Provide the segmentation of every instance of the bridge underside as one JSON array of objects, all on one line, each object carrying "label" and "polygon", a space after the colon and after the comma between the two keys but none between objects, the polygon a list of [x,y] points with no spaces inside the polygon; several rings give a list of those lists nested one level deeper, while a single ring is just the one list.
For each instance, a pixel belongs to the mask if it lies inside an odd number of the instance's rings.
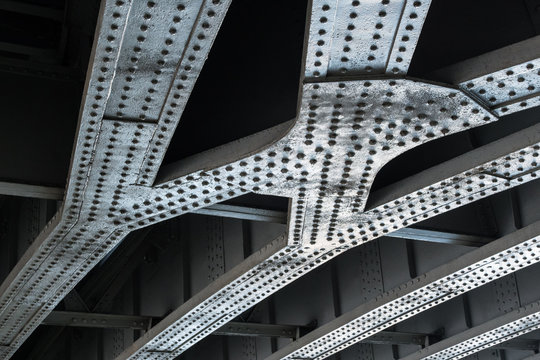
[{"label": "bridge underside", "polygon": [[350,360],[427,359],[515,360],[540,359],[540,186],[540,2],[536,0],[346,0],[255,1],[241,0],[23,0],[0,0],[0,53],[1,105],[4,117],[0,140],[0,359],[82,359]]}]

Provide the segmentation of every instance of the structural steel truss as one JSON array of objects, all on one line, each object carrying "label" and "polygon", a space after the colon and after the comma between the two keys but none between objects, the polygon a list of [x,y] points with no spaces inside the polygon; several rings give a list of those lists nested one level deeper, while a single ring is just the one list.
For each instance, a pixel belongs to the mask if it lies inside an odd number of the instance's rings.
[{"label": "structural steel truss", "polygon": [[[103,1],[81,108],[76,142],[62,208],[33,243],[0,287],[0,357],[8,359],[72,288],[131,231],[250,192],[290,197],[288,232],[241,263],[167,316],[124,352],[118,359],[172,359],[252,306],[309,271],[349,249],[422,220],[537,178],[540,134],[538,125],[405,180],[399,185],[371,195],[374,205],[366,208],[370,188],[378,171],[388,162],[411,148],[441,137],[497,121],[500,115],[538,105],[539,62],[537,53],[526,53],[485,73],[484,69],[449,83],[437,83],[405,77],[431,2],[427,0],[315,1],[310,3],[299,111],[294,120],[227,145],[196,155],[157,173],[180,117],[228,8],[231,0]],[[435,296],[447,296],[449,290],[434,288]],[[414,302],[402,309],[416,314]],[[370,321],[374,323],[383,319],[375,316]],[[538,235],[535,228],[529,239]]]}]

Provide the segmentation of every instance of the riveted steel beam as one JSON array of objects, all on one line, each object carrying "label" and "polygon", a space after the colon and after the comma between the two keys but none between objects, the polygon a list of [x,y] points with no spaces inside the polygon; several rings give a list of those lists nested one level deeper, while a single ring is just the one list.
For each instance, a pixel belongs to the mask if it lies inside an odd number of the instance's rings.
[{"label": "riveted steel beam", "polygon": [[[303,85],[298,117],[290,122],[247,138],[195,156],[171,167],[155,182],[156,173],[191,90],[229,4],[226,0],[196,1],[184,5],[171,2],[131,2],[119,0],[104,2],[82,107],[77,140],[63,208],[38,238],[0,288],[0,342],[10,347],[0,349],[0,357],[8,357],[75,284],[124,237],[131,231],[250,192],[291,198],[287,233],[221,277],[169,315],[118,358],[171,358],[178,355],[245,310],[302,275],[350,248],[418,221],[536,178],[535,147],[521,138],[515,139],[520,148],[499,158],[486,156],[470,159],[462,173],[453,168],[443,168],[450,177],[370,211],[365,209],[370,187],[378,171],[392,159],[410,149],[443,136],[496,121],[498,117],[471,96],[456,88],[404,78],[363,79],[352,77],[338,81],[315,82],[309,75]],[[369,5],[364,13],[387,19],[381,29],[400,29],[403,14],[408,14],[409,2],[398,2],[401,9],[378,10]],[[317,56],[320,31],[310,29],[306,57]],[[363,36],[357,37],[358,44],[348,40],[347,32],[332,32],[333,44],[350,41],[352,46],[361,47]],[[385,33],[383,44],[389,54],[394,35]],[[418,7],[417,20],[429,2],[414,1],[411,6]],[[361,63],[350,74],[366,70]],[[378,219],[384,212],[389,222]],[[490,162],[478,164],[479,158]]]},{"label": "riveted steel beam", "polygon": [[324,325],[273,354],[267,360],[308,358],[314,360],[324,359],[386,328],[459,295],[510,273],[540,261],[539,241],[540,237],[540,221],[525,228],[464,255],[386,293],[370,302],[364,304]]},{"label": "riveted steel beam", "polygon": [[[536,178],[535,155],[540,143],[540,124],[474,151],[463,156],[430,169],[421,176],[415,176],[385,191],[383,197],[377,197],[376,202],[382,204],[369,211],[359,214],[351,210],[349,222],[342,223],[358,233],[342,243],[336,238],[338,246],[330,247],[331,243],[323,237],[323,245],[312,244],[311,233],[304,234],[305,240],[298,239],[294,227],[290,230],[291,238],[279,240],[251,257],[217,280],[191,300],[181,306],[153,328],[124,353],[119,359],[138,358],[168,351],[168,358],[176,356],[232,318],[300,276],[355,245],[381,236],[409,223],[430,217]],[[304,207],[304,199],[300,198],[292,201],[291,214],[298,214]],[[396,220],[385,223],[380,221],[374,226],[369,224],[379,216]],[[261,288],[260,283],[269,285]],[[499,175],[499,168],[505,170]],[[429,185],[424,189],[424,181]],[[405,207],[409,213],[401,211]],[[302,243],[301,247],[296,246],[298,242]],[[411,193],[402,194],[405,190]],[[330,248],[322,250],[326,245]]]},{"label": "riveted steel beam", "polygon": [[[155,189],[175,199],[174,190],[187,194],[194,189],[203,193],[202,199],[210,206],[215,199],[224,200],[238,194],[238,190],[292,198],[286,238],[277,241],[213,283],[191,301],[182,305],[124,352],[118,359],[159,358],[176,357],[235,316],[307,272],[351,247],[397,230],[410,224],[536,178],[535,149],[539,144],[522,134],[513,142],[496,149],[501,158],[491,157],[492,153],[482,152],[480,157],[444,168],[432,179],[437,182],[402,198],[390,198],[392,202],[366,212],[365,206],[370,187],[378,170],[392,158],[422,143],[448,134],[495,121],[493,114],[476,100],[453,88],[445,88],[409,79],[376,79],[362,80],[354,77],[337,81],[312,82],[328,73],[310,73],[310,56],[326,52],[316,47],[329,43],[316,37],[326,34],[314,20],[315,6],[311,14],[309,38],[306,47],[306,81],[303,85],[298,117],[282,138],[252,153],[234,144],[200,155],[210,159],[200,163],[192,159],[167,170]],[[200,200],[188,201],[172,215],[195,210],[201,206]],[[526,170],[517,170],[514,162],[526,161]],[[403,117],[404,112],[411,115],[398,124],[389,119]],[[332,57],[328,56],[319,66],[328,69]],[[234,162],[232,153],[251,154]],[[498,166],[508,166],[511,171],[502,170],[500,175]],[[371,129],[361,136],[357,134],[359,129]],[[458,171],[462,164],[477,164]],[[337,37],[348,37],[344,32],[335,32]],[[388,216],[388,223],[380,220],[383,213]],[[142,220],[137,223],[143,227],[151,222]],[[530,144],[514,149],[516,144]],[[481,157],[489,163],[477,162]],[[163,211],[164,218],[172,213]],[[463,192],[453,190],[463,186]],[[158,201],[168,201],[161,195]]]},{"label": "riveted steel beam", "polygon": [[456,359],[460,359],[483,350],[528,333],[540,328],[540,302],[535,302],[530,304],[451,337],[434,344],[404,358],[403,360],[410,360],[429,359],[433,360]]},{"label": "riveted steel beam", "polygon": [[435,72],[430,76],[436,79],[458,85],[486,103],[499,115],[506,115],[540,105],[540,35],[518,43],[466,60]]},{"label": "riveted steel beam", "polygon": [[367,74],[406,74],[408,69],[432,0],[364,1],[328,1],[314,0],[311,7],[309,37],[305,58],[305,74],[306,78]]},{"label": "riveted steel beam", "polygon": [[[184,4],[175,1],[157,2],[133,2],[124,0],[102,2],[81,108],[78,129],[63,206],[23,256],[0,287],[0,358],[9,358],[46,316],[91,268],[136,226],[127,226],[118,208],[120,204],[131,207],[133,203],[126,199],[144,194],[147,202],[157,196],[151,189],[143,186],[135,187],[139,179],[153,179],[164,153],[159,154],[153,149],[169,142],[180,114],[162,109],[169,98],[168,106],[183,109],[177,98],[187,98],[200,71],[230,3],[228,0],[194,1]],[[155,164],[151,170],[148,165],[148,160]]]}]

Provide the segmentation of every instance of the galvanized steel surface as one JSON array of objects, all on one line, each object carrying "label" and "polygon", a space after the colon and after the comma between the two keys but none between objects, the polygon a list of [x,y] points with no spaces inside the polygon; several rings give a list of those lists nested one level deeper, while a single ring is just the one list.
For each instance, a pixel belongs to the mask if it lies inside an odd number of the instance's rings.
[{"label": "galvanized steel surface", "polygon": [[[536,178],[538,141],[522,141],[519,148],[479,163],[469,162],[470,167],[457,172],[448,167],[449,176],[413,190],[366,212],[365,208],[370,188],[378,171],[393,158],[418,145],[457,132],[496,121],[499,117],[460,88],[405,78],[372,78],[314,79],[338,73],[342,75],[405,73],[429,6],[429,1],[367,2],[363,5],[314,1],[306,51],[305,79],[297,118],[285,132],[269,132],[221,148],[230,158],[196,166],[187,172],[181,168],[155,186],[151,186],[184,107],[230,2],[225,0],[190,2],[134,2],[120,0],[104,2],[96,37],[93,61],[90,66],[68,186],[62,209],[34,243],[0,288],[0,356],[7,359],[74,285],[129,232],[249,192],[291,197],[291,204],[287,236],[279,238],[224,275],[165,318],[118,358],[167,359],[178,355],[250,307],[307,272],[352,247],[421,220],[477,200]],[[344,16],[358,23],[345,26]],[[357,60],[344,53],[360,54]],[[365,54],[368,43],[373,54]],[[362,29],[371,23],[373,29]]]},{"label": "galvanized steel surface", "polygon": [[461,359],[467,356],[528,333],[540,328],[540,302],[534,302],[492,320],[486,323],[449,338],[445,339],[440,342],[421,350],[406,357],[402,360],[421,360],[419,359],[434,360]]}]

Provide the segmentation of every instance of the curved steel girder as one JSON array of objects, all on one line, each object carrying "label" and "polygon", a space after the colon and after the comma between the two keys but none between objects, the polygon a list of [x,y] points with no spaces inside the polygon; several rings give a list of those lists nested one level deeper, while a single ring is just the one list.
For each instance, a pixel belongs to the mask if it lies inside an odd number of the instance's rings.
[{"label": "curved steel girder", "polygon": [[[431,360],[445,360],[452,359],[457,360],[504,342],[536,330],[540,328],[540,301],[537,301],[463,332],[434,344],[403,358],[403,360],[418,360],[422,359]],[[537,358],[533,355],[532,359]]]},{"label": "curved steel girder", "polygon": [[[127,1],[106,2],[99,20],[100,25],[82,107],[80,125],[64,207],[21,260],[1,289],[0,316],[3,357],[8,357],[73,286],[130,231],[251,191],[293,197],[288,237],[278,240],[225,277],[231,280],[224,289],[217,282],[158,325],[122,357],[170,357],[181,352],[211,332],[214,327],[318,265],[359,242],[343,235],[335,226],[356,227],[348,221],[362,213],[370,185],[377,171],[389,160],[408,149],[441,136],[496,120],[495,116],[458,89],[404,79],[342,81],[305,84],[299,118],[282,140],[264,138],[263,144],[274,143],[261,149],[248,141],[242,157],[230,158],[230,163],[211,163],[163,183],[150,187],[188,96],[230,1],[213,0],[170,8],[172,2],[137,5],[149,7],[144,12]],[[176,12],[189,12],[179,26],[187,26],[192,35],[183,42],[182,58],[170,60],[177,65],[175,71],[168,71],[167,50],[159,51],[165,57],[153,64],[150,57],[136,55],[144,50],[144,43],[151,45],[143,52],[155,54],[159,40],[146,41],[145,31],[155,28],[144,22],[172,19],[175,24]],[[141,80],[148,75],[143,64],[155,66],[154,73],[170,83],[171,87],[156,88],[157,95],[146,98],[143,79],[132,96],[127,82],[133,82],[140,68],[125,65],[126,53],[133,55],[128,60],[141,61]],[[126,102],[130,96],[147,103],[164,98],[161,105],[143,105],[138,114],[124,113],[119,98]],[[156,26],[156,35],[169,47],[171,39]],[[335,38],[349,37],[338,31]],[[402,15],[409,4],[403,1]],[[262,285],[265,291],[255,292]]]},{"label": "curved steel girder", "polygon": [[[125,230],[113,218],[117,216],[117,206],[123,202],[131,185],[152,183],[183,109],[227,10],[231,0],[191,1],[186,4],[176,1],[149,2],[125,0],[111,0],[102,2],[84,93],[68,183],[62,208],[49,223],[19,261],[0,287],[0,358],[9,358],[71,288],[134,227]],[[160,115],[156,117],[157,109],[162,109]],[[140,105],[135,107],[130,101]]]}]

